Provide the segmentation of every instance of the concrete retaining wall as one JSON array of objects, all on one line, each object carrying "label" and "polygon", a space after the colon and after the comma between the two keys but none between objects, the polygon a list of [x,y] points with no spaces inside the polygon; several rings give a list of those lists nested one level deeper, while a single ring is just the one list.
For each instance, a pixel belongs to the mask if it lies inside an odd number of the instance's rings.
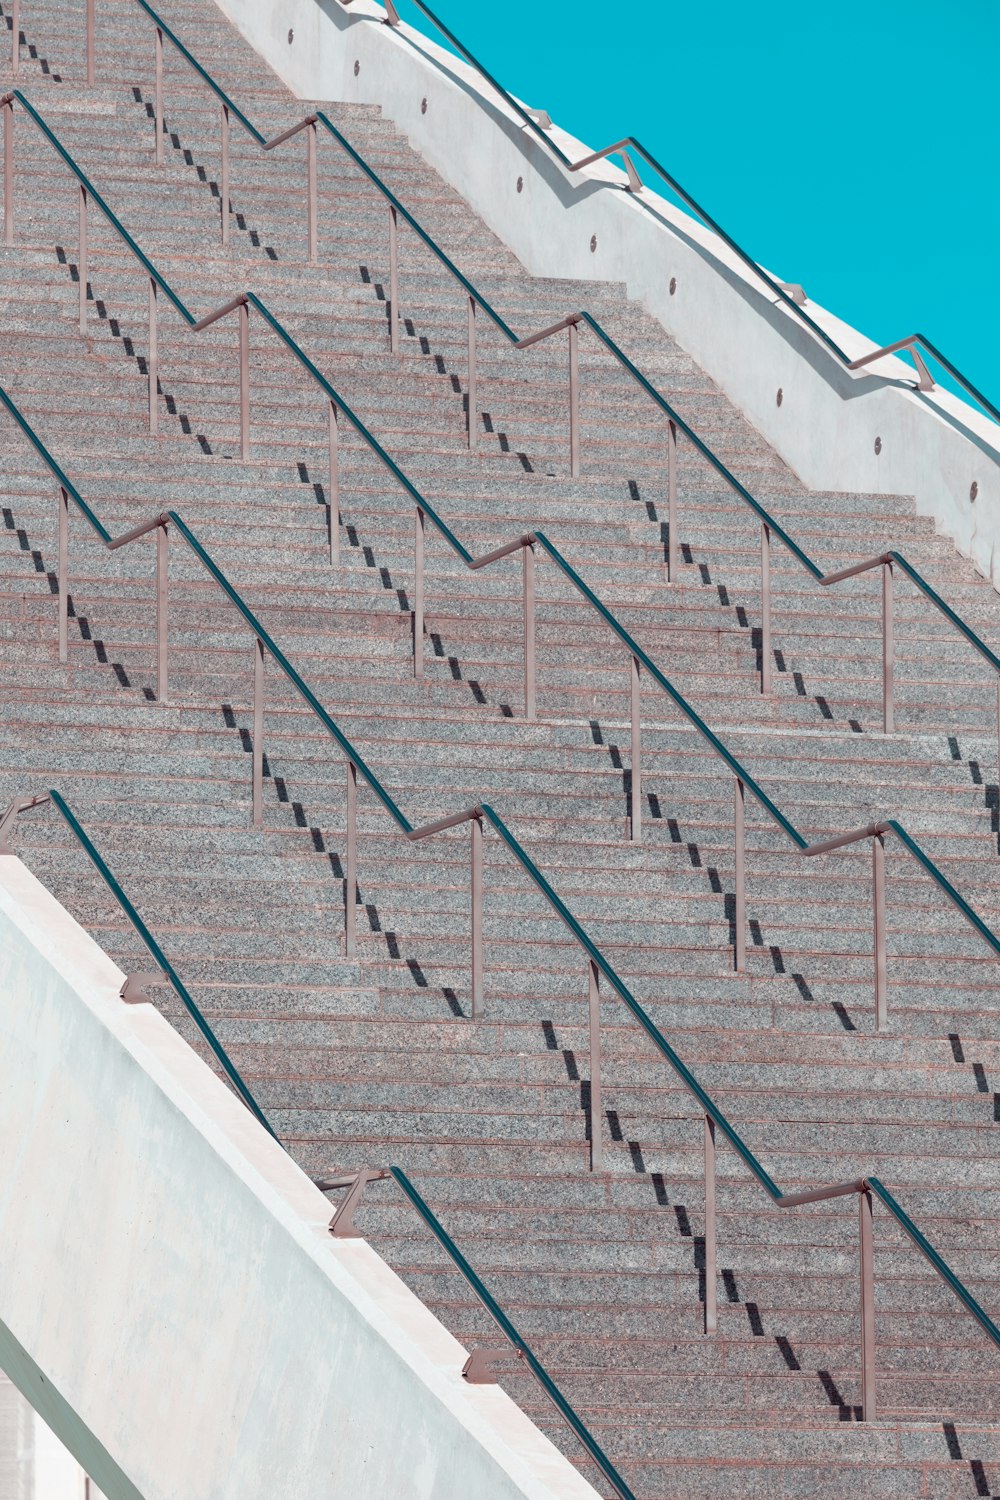
[{"label": "concrete retaining wall", "polygon": [[[984,574],[1000,586],[1000,426],[947,392],[915,393],[913,366],[892,357],[879,362],[878,374],[851,375],[783,306],[774,302],[736,257],[688,216],[648,191],[642,197],[657,210],[653,218],[628,193],[599,186],[626,180],[606,163],[570,177],[475,72],[413,30],[380,25],[384,12],[369,0],[356,0],[348,12],[335,0],[216,0],[223,10],[294,91],[304,98],[378,103],[418,150],[466,199],[534,274],[620,280],[711,375],[811,488],[907,494]],[[878,345],[810,301],[809,313],[855,359]],[[552,135],[574,160],[591,150],[556,128]],[[808,266],[783,267],[781,277],[808,284]],[[905,227],[901,226],[900,255],[906,254]],[[651,407],[651,442],[658,426]]]},{"label": "concrete retaining wall", "polygon": [[[126,1006],[116,998],[124,976],[17,859],[0,856],[0,1364],[111,1500],[268,1500],[303,1496],[313,1500],[471,1500],[596,1500],[595,1492],[498,1387],[466,1385],[460,1373],[466,1353],[364,1242],[330,1240],[328,1202],[150,1005]],[[422,1234],[420,1222],[400,1197],[400,1215]]]}]

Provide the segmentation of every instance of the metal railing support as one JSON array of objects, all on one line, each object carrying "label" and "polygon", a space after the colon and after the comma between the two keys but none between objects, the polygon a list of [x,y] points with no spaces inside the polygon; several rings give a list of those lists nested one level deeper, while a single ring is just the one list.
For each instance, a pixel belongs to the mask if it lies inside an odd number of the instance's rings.
[{"label": "metal railing support", "polygon": [[677,531],[677,427],[671,418],[668,422],[667,442],[668,526],[668,554],[667,563],[668,583],[678,582],[679,554],[679,539]]},{"label": "metal railing support", "polygon": [[886,940],[885,859],[885,845],[884,834],[875,834],[872,839],[872,858],[875,991],[875,1021],[876,1031],[882,1031],[887,1025],[887,963]]},{"label": "metal railing support", "polygon": [[168,700],[168,618],[169,596],[169,539],[168,526],[164,522],[156,530],[157,613],[157,699],[160,704],[166,704]]},{"label": "metal railing support", "polygon": [[87,0],[86,13],[86,42],[87,82],[89,86],[94,87],[96,76],[95,37],[95,0]]},{"label": "metal railing support", "polygon": [[483,995],[483,831],[481,818],[473,815],[470,819],[471,853],[471,1011],[473,1020],[479,1020],[482,1011]]},{"label": "metal railing support", "polygon": [[746,963],[745,859],[745,788],[742,780],[737,776],[734,780],[734,844],[735,854],[734,963],[736,972],[741,973],[745,971]]},{"label": "metal railing support", "polygon": [[761,530],[761,693],[766,696],[770,693],[772,680],[771,665],[771,586],[770,563],[770,529],[767,524],[762,522]]},{"label": "metal railing support", "polygon": [[705,1223],[704,1255],[705,1267],[705,1334],[714,1334],[717,1330],[717,1240],[716,1217],[716,1149],[715,1122],[707,1113],[704,1117],[704,1167]]},{"label": "metal railing support", "polygon": [[422,679],[424,675],[424,591],[425,573],[424,554],[425,550],[424,517],[422,509],[418,505],[415,509],[414,550],[414,570],[415,576],[414,589],[413,632],[413,674],[415,679]]},{"label": "metal railing support", "polygon": [[241,453],[243,462],[250,460],[249,395],[249,305],[244,301],[239,306],[239,364]]},{"label": "metal railing support", "polygon": [[398,236],[397,213],[394,205],[389,206],[390,295],[389,316],[390,322],[390,349],[393,354],[399,353],[400,347],[398,299]]},{"label": "metal railing support", "polygon": [[630,741],[630,838],[634,843],[642,840],[641,792],[641,739],[640,700],[641,690],[640,665],[637,657],[633,653],[630,657],[630,722],[631,726]]},{"label": "metal railing support", "polygon": [[4,241],[5,247],[10,248],[14,243],[14,129],[13,98],[8,98],[3,105],[4,122]]},{"label": "metal railing support", "polygon": [[569,415],[570,437],[570,472],[572,479],[580,476],[579,406],[579,380],[578,327],[576,321],[571,321],[568,325],[569,355]]},{"label": "metal railing support", "polygon": [[230,118],[228,105],[221,103],[221,169],[220,202],[222,243],[224,247],[228,245],[230,237]]},{"label": "metal railing support", "polygon": [[13,0],[12,13],[12,73],[15,79],[19,77],[20,71],[20,0]]},{"label": "metal railing support", "polygon": [[337,406],[332,398],[328,398],[329,450],[329,520],[330,534],[329,538],[330,560],[332,566],[338,566],[340,561],[340,541],[339,537],[340,521],[339,490],[339,435]]},{"label": "metal railing support", "polygon": [[476,452],[478,437],[477,364],[476,309],[476,301],[471,295],[467,297],[468,319],[468,378],[467,417],[468,447],[470,452]]},{"label": "metal railing support", "polygon": [[163,34],[160,27],[154,27],[155,75],[155,104],[154,121],[155,165],[159,167],[163,165],[164,158],[163,91]]},{"label": "metal railing support", "polygon": [[263,771],[263,724],[264,702],[264,646],[260,637],[255,636],[254,645],[253,733],[252,738],[252,825],[259,829],[263,824],[263,797],[262,793]]},{"label": "metal railing support", "polygon": [[79,210],[78,265],[79,287],[79,326],[81,334],[86,334],[87,324],[87,291],[89,275],[88,270],[88,192],[81,182],[78,186]]},{"label": "metal railing support", "polygon": [[354,956],[356,949],[357,858],[357,768],[352,759],[347,761],[346,830],[345,927],[345,955],[349,958]]},{"label": "metal railing support", "polygon": [[593,1173],[603,1171],[604,1164],[603,1149],[603,1118],[602,1103],[600,1001],[599,972],[597,964],[591,958],[588,962],[589,994],[590,1093],[590,1123],[591,1139],[590,1168]]},{"label": "metal railing support", "polygon": [[308,232],[308,259],[310,265],[316,265],[318,257],[318,221],[317,162],[317,122],[313,120],[306,128],[307,148],[307,189],[308,203],[307,210]]},{"label": "metal railing support", "polygon": [[859,1207],[860,1309],[861,1313],[861,1415],[864,1422],[876,1420],[875,1317],[873,1220],[873,1204],[871,1192],[865,1190],[858,1193]]},{"label": "metal railing support", "polygon": [[60,664],[66,664],[68,659],[68,538],[69,498],[68,491],[60,485],[58,517],[58,655]]},{"label": "metal railing support", "polygon": [[522,592],[523,610],[525,717],[528,722],[536,721],[536,621],[535,598],[535,557],[533,544],[527,543],[522,548],[523,588]]},{"label": "metal railing support", "polygon": [[155,436],[158,432],[158,359],[157,284],[155,278],[150,276],[148,282],[148,414],[150,434]]},{"label": "metal railing support", "polygon": [[383,1180],[390,1176],[389,1171],[384,1169],[376,1170],[362,1169],[351,1176],[326,1180],[314,1179],[321,1191],[325,1192],[348,1186],[350,1190],[329,1222],[329,1233],[336,1238],[362,1238],[354,1222],[354,1215],[360,1205],[364,1190],[370,1182]]},{"label": "metal railing support", "polygon": [[891,561],[884,561],[882,568],[882,616],[883,638],[883,727],[884,733],[891,733],[894,729],[894,650],[893,627],[893,570]]}]

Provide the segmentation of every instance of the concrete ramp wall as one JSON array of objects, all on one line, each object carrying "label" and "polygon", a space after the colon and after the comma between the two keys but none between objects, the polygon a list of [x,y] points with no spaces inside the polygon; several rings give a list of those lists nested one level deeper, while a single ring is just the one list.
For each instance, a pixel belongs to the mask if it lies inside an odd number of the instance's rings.
[{"label": "concrete ramp wall", "polygon": [[126,1006],[117,998],[124,976],[16,858],[0,859],[0,1364],[111,1500],[334,1500],[472,1500],[595,1500],[595,1492],[498,1387],[469,1386],[460,1378],[465,1352],[364,1242],[330,1240],[328,1202],[150,1005]]}]

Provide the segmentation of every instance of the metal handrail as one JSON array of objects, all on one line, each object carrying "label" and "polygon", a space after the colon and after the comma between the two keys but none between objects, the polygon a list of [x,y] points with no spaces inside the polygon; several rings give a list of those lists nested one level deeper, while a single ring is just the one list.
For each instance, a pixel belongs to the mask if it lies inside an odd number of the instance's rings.
[{"label": "metal handrail", "polygon": [[[627,136],[613,144],[574,161],[566,155],[539,120],[540,111],[529,110],[513,97],[440,19],[423,0],[411,0],[417,8],[447,40],[462,58],[485,79],[549,152],[571,174],[603,158],[616,154],[622,157],[628,179],[629,190],[654,218],[660,217],[641,197],[642,184],[628,153],[638,154],[677,197],[728,247],[751,272],[765,284],[769,291],[819,339],[847,370],[854,371],[887,354],[910,347],[919,375],[918,390],[933,388],[926,368],[913,348],[918,342],[993,419],[1000,423],[1000,410],[925,337],[918,333],[852,362],[840,346],[803,307],[806,298],[800,286],[777,281],[734,239],[634,136]],[[402,24],[393,7],[387,23],[397,27]],[[352,0],[340,0],[346,7]]]},{"label": "metal handrail", "polygon": [[147,949],[159,970],[156,974],[129,975],[122,987],[121,997],[133,1001],[145,997],[141,990],[144,984],[166,982],[172,988],[197,1026],[240,1100],[274,1139],[276,1134],[247,1085],[156,939],[59,790],[51,788],[46,794],[15,798],[0,820],[0,854],[8,851],[6,844],[6,828],[24,811],[50,804],[56,809]]},{"label": "metal handrail", "polygon": [[452,1263],[473,1291],[549,1399],[574,1433],[589,1456],[622,1500],[635,1500],[634,1494],[508,1317],[402,1169],[392,1165],[389,1173],[441,1246]]},{"label": "metal handrail", "polygon": [[[776,1206],[783,1208],[857,1192],[860,1206],[863,1327],[864,1414],[870,1420],[874,1415],[874,1270],[871,1225],[871,1196],[874,1192],[999,1348],[1000,1331],[892,1197],[873,1177],[785,1195],[669,1043],[503,821],[487,803],[415,828],[177,512],[165,512],[114,540],[86,505],[80,509],[111,551],[154,531],[165,538],[168,524],[175,527],[254,633],[254,825],[261,826],[263,819],[256,790],[263,751],[263,662],[265,648],[347,758],[347,864],[345,886],[345,945],[348,956],[353,956],[357,897],[356,830],[356,779],[359,770],[403,835],[412,843],[470,820],[473,825],[472,893],[473,960],[482,947],[482,821],[488,822],[585,951],[590,989],[591,1067],[591,1164],[596,1169],[603,1160],[600,1123],[601,1069],[599,978],[603,976],[700,1106],[705,1122],[706,1220],[706,1264],[710,1271],[717,1266],[715,1222],[715,1129],[719,1129]],[[59,474],[63,473],[5,393],[3,399],[46,462]],[[710,1275],[706,1281],[706,1326],[709,1332],[715,1327],[715,1280]],[[929,871],[936,868],[898,824],[890,824]],[[808,852],[801,835],[778,813],[793,839]],[[167,973],[166,961],[150,933],[151,951]],[[704,725],[704,731],[731,763],[732,757]],[[684,702],[664,677],[663,682],[677,703]],[[72,487],[63,494],[77,497]],[[146,940],[145,927],[136,928]]]},{"label": "metal handrail", "polygon": [[135,1],[207,86],[216,96],[232,117],[237,119],[259,144],[263,144],[265,139],[247,117],[178,37],[166,21],[144,0]]},{"label": "metal handrail", "polygon": [[[165,278],[148,258],[83,170],[74,159],[36,108],[19,88],[0,96],[0,106],[9,109],[15,101],[21,105],[49,143],[77,179],[83,192],[95,203],[140,264],[147,275],[165,294],[182,317],[190,325],[195,321],[194,316],[175,292]],[[81,296],[86,297],[86,264],[79,267]],[[12,225],[13,219],[5,200],[5,218]],[[7,238],[8,245],[13,243],[12,238]]]}]

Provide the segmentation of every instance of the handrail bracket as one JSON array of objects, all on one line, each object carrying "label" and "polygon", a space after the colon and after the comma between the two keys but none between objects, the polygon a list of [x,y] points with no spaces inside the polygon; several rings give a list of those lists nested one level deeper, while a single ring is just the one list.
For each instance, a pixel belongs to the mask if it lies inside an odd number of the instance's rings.
[{"label": "handrail bracket", "polygon": [[0,817],[0,856],[14,856],[15,852],[9,843],[9,839],[20,813],[48,804],[51,799],[48,793],[29,796],[23,796],[15,798]]},{"label": "handrail bracket", "polygon": [[325,1192],[343,1188],[349,1188],[348,1194],[338,1207],[329,1224],[329,1233],[335,1238],[362,1238],[361,1234],[354,1224],[354,1215],[360,1205],[365,1189],[370,1182],[384,1180],[391,1175],[388,1169],[362,1169],[355,1173],[339,1177],[314,1179],[315,1185]]}]

